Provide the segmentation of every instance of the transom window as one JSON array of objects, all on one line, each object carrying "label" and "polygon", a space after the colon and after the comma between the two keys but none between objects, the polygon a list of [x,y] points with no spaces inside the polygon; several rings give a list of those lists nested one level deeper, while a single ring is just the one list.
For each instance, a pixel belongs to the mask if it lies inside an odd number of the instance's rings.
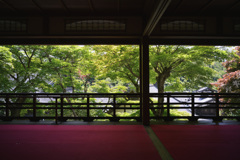
[{"label": "transom window", "polygon": [[97,31],[125,31],[126,27],[126,25],[125,20],[97,20],[99,19],[88,20],[84,19],[86,20],[66,20],[65,24],[65,28],[66,32],[75,32],[90,31],[88,32]]}]

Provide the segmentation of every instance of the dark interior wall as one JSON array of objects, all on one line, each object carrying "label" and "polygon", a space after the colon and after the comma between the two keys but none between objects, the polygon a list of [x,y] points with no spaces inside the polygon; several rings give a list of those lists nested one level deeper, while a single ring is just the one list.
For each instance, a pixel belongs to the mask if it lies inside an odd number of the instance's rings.
[{"label": "dark interior wall", "polygon": [[154,30],[152,34],[152,36],[162,36],[160,35],[169,36],[216,36],[233,36],[235,37],[240,35],[240,32],[238,31],[234,31],[234,27],[235,23],[236,20],[240,19],[240,18],[232,17],[183,17],[185,18],[177,17],[164,17],[162,21],[167,20],[171,22],[171,20],[174,21],[180,19],[178,20],[183,20],[190,21],[195,19],[203,21],[204,27],[204,31],[177,31],[171,30],[167,31],[163,31],[159,28],[161,28],[161,19],[160,21]]},{"label": "dark interior wall", "polygon": [[[63,36],[61,35],[68,36],[87,36],[91,35],[94,36],[100,35],[111,36],[117,35],[126,36],[141,36],[142,30],[142,19],[139,17],[124,17],[118,18],[115,20],[122,19],[126,22],[126,27],[125,31],[118,32],[114,31],[102,31],[98,32],[96,31],[86,32],[88,31],[82,32],[66,32],[65,29],[65,21],[69,19],[73,19],[80,20],[83,18],[81,17],[70,17],[72,18],[66,17],[51,17],[47,18],[39,17],[30,17],[32,18],[28,18],[28,31],[26,35],[31,35],[54,36],[58,35]],[[107,17],[107,19],[113,19],[115,18]]]},{"label": "dark interior wall", "polygon": [[[20,19],[26,20],[27,27],[26,31],[22,32],[13,32],[15,31],[7,32],[0,32],[0,44],[70,44],[139,44],[141,39],[144,28],[145,21],[140,17],[115,17],[116,20],[120,19],[123,20],[126,25],[124,31],[111,31],[71,32],[65,32],[65,24],[66,20],[71,19],[81,19],[85,17],[58,17],[54,16],[48,17],[43,17],[37,16],[35,17],[20,17]],[[186,31],[160,31],[161,20],[155,28],[150,37],[149,44],[166,44],[205,45],[239,45],[240,39],[240,31],[234,31],[234,25],[240,23],[240,18],[236,17],[190,17],[192,19],[197,19],[204,20],[205,30],[200,32]],[[163,20],[166,19],[170,21],[173,19],[178,20],[188,19],[189,17],[163,17]],[[114,19],[114,17],[106,17],[106,19]],[[3,19],[7,20],[8,18],[1,18],[0,16],[0,20]],[[13,19],[19,19],[18,17],[14,17]],[[99,17],[102,19],[105,17]]]},{"label": "dark interior wall", "polygon": [[[120,19],[124,20],[126,27],[124,31],[107,31],[75,32],[65,32],[65,21],[68,19],[77,19],[81,20],[83,17],[70,17],[72,18],[66,17],[32,17],[22,18],[20,19],[25,19],[27,23],[27,32],[0,32],[0,36],[4,35],[5,36],[9,35],[10,36],[18,36],[22,35],[27,36],[32,36],[36,35],[41,36],[57,36],[55,35],[64,36],[83,36],[81,35],[88,36],[95,36],[99,35],[110,36],[141,36],[144,29],[144,20],[140,17],[121,17],[115,18],[116,20]],[[177,31],[171,30],[167,31],[163,31],[160,29],[161,25],[161,20],[155,28],[150,37],[159,36],[205,36],[240,36],[240,31],[234,31],[234,25],[236,25],[236,20],[240,21],[240,18],[230,17],[195,17],[195,19],[199,19],[204,22],[204,31]],[[163,20],[166,19],[170,22],[172,20],[184,20],[180,17],[164,17]],[[185,20],[188,21],[188,19],[194,19],[194,17],[184,17]],[[107,17],[107,19],[114,19],[114,17]],[[1,16],[0,19],[1,21]],[[3,18],[6,19],[8,18]],[[19,18],[14,18],[17,19]]]},{"label": "dark interior wall", "polygon": [[30,17],[32,18],[28,18],[27,21],[27,34],[30,35],[42,35],[44,32],[44,28],[43,30],[44,26],[44,19],[41,17]]}]

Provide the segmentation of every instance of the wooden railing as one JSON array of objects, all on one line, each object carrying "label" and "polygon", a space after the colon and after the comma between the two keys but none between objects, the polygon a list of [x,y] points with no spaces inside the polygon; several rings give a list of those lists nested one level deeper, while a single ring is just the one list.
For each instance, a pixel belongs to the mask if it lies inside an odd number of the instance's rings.
[{"label": "wooden railing", "polygon": [[[162,94],[150,94],[151,103],[150,104],[150,111],[158,109],[164,111],[162,115],[154,115],[150,116],[150,119],[163,119],[167,121],[171,121],[175,119],[187,119],[190,121],[196,121],[201,118],[206,119],[213,119],[213,121],[221,121],[225,118],[230,119],[235,119],[240,120],[240,93],[164,93]],[[185,116],[183,112],[178,112],[178,115],[174,115],[174,109],[179,111],[184,110]],[[157,101],[160,99],[164,99],[164,101]],[[188,115],[185,114],[188,112]]]},{"label": "wooden railing", "polygon": [[[80,93],[73,94],[69,93],[63,94],[39,93],[0,93],[0,119],[4,121],[10,121],[14,119],[29,119],[32,121],[36,121],[48,119],[55,120],[56,124],[59,121],[75,120],[92,121],[100,119],[105,119],[111,121],[116,121],[128,119],[131,120],[142,121],[142,105],[140,99],[141,94],[109,93],[104,94],[92,93],[88,93],[84,94]],[[166,121],[171,121],[175,119],[187,119],[190,121],[196,121],[201,118],[208,119],[212,119],[215,121],[222,121],[224,118],[240,120],[240,94],[234,93],[175,93],[164,93],[162,94],[150,93],[149,107],[150,115],[150,119],[162,119]]]},{"label": "wooden railing", "polygon": [[[71,119],[75,119],[86,121],[92,121],[98,119],[107,119],[111,121],[118,121],[121,119],[134,119],[141,122],[141,115],[140,98],[140,94],[121,94],[115,93],[99,94],[95,93],[79,94],[69,94],[71,93],[63,94],[37,93],[21,93],[17,94],[9,93],[0,93],[0,119],[7,121],[15,119],[29,119],[32,121],[36,121],[48,119],[54,119],[58,124],[58,121],[66,121]],[[133,116],[124,116],[124,113],[128,113],[131,115],[128,110],[135,111],[139,112]],[[137,100],[136,103],[126,103],[130,100]]]}]

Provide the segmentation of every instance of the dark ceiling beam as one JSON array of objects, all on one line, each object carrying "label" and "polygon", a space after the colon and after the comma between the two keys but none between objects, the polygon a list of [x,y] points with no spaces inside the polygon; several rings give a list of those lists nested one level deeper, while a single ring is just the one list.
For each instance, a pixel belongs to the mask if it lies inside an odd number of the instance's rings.
[{"label": "dark ceiling beam", "polygon": [[149,11],[150,10],[152,9],[152,6],[154,6],[154,0],[145,0],[145,2],[144,2],[142,7],[143,9],[143,16],[144,14],[147,18],[149,15],[147,14],[150,14]]},{"label": "dark ceiling beam", "polygon": [[202,13],[213,4],[214,1],[215,3],[215,0],[209,0],[199,11],[198,13],[201,14]]},{"label": "dark ceiling beam", "polygon": [[[6,36],[1,36],[0,39],[0,45],[24,45],[28,44],[29,45],[33,44],[42,45],[59,44],[78,45],[83,44],[81,45],[100,44],[112,44],[116,45],[123,44],[132,44],[137,45],[141,43],[139,37],[137,36],[82,36],[78,37],[72,36],[61,37],[57,36],[48,36],[50,37],[42,36]],[[221,45],[235,46],[239,45],[240,37],[232,36],[233,37],[205,36],[202,37],[198,36],[151,36],[149,40],[149,44],[154,45],[214,45],[212,46]]]},{"label": "dark ceiling beam", "polygon": [[44,11],[40,5],[34,0],[32,0],[32,2],[39,10],[42,14],[46,15],[45,11]]},{"label": "dark ceiling beam", "polygon": [[235,2],[227,9],[226,10],[225,12],[229,12],[230,11],[240,4],[240,1],[238,0]]},{"label": "dark ceiling beam", "polygon": [[140,44],[140,41],[139,36],[78,36],[80,37],[72,36],[68,36],[64,37],[58,36],[47,36],[49,37],[43,36],[26,36],[28,37],[22,36],[15,36],[11,37],[7,36],[0,36],[0,45],[7,45],[7,44],[11,45],[16,44],[20,45],[20,44],[24,45],[29,44],[27,45],[36,44],[40,45],[61,44],[78,45],[83,44],[87,45],[102,44],[111,44],[115,45],[122,44],[132,44],[136,45]]},{"label": "dark ceiling beam", "polygon": [[120,15],[120,0],[118,0],[117,3],[117,14]]},{"label": "dark ceiling beam", "polygon": [[18,12],[18,8],[17,10],[13,5],[8,2],[7,2],[4,0],[0,0],[0,2],[7,6],[8,8],[14,12]]},{"label": "dark ceiling beam", "polygon": [[149,44],[154,45],[160,45],[158,44],[165,45],[203,45],[218,46],[222,46],[220,45],[227,46],[235,46],[239,45],[240,37],[233,36],[229,37],[225,37],[217,36],[216,37],[212,36],[202,36],[204,37],[196,36],[197,37],[189,36],[176,36],[154,37],[152,36],[150,40],[149,39]]},{"label": "dark ceiling beam", "polygon": [[178,4],[176,6],[173,11],[175,14],[177,11],[183,3],[184,0],[179,0]]},{"label": "dark ceiling beam", "polygon": [[89,6],[93,14],[95,12],[92,0],[88,0]]},{"label": "dark ceiling beam", "polygon": [[156,6],[156,8],[153,12],[153,13],[150,17],[144,30],[143,35],[144,36],[150,36],[150,35],[157,24],[164,13],[168,7],[171,1],[172,0],[159,0]]},{"label": "dark ceiling beam", "polygon": [[65,2],[63,1],[65,0],[60,0],[60,2],[62,6],[62,7],[65,11],[68,15],[69,14],[69,10]]}]

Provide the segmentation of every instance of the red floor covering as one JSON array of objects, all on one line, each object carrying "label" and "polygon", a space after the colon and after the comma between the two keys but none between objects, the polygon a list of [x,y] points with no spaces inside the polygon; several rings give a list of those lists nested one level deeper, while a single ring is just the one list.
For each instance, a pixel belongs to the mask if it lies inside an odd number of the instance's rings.
[{"label": "red floor covering", "polygon": [[83,125],[79,126],[75,125],[0,125],[0,159],[3,160],[72,160],[159,160],[160,157],[143,126],[139,125],[127,125],[129,126],[121,125]]},{"label": "red floor covering", "polygon": [[240,125],[226,125],[222,126],[216,125],[151,125],[152,129],[166,148],[173,158],[175,160],[234,160],[240,160]]}]

